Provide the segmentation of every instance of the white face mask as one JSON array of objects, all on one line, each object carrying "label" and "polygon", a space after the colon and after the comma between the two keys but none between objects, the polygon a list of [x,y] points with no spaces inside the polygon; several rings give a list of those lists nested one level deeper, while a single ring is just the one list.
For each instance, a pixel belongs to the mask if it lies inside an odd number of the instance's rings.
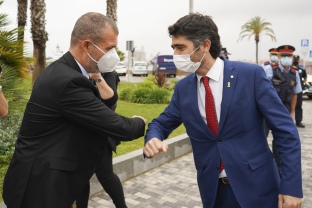
[{"label": "white face mask", "polygon": [[278,56],[276,55],[271,55],[270,58],[271,62],[277,62],[278,60]]},{"label": "white face mask", "polygon": [[182,70],[182,71],[192,73],[196,71],[200,66],[203,59],[205,55],[205,53],[202,58],[199,62],[195,62],[191,61],[190,56],[200,47],[197,47],[191,54],[175,55],[173,55],[173,61],[177,69]]},{"label": "white face mask", "polygon": [[292,65],[292,58],[290,57],[284,56],[286,57],[281,57],[280,61],[283,66],[288,66]]},{"label": "white face mask", "polygon": [[117,64],[120,60],[120,59],[115,48],[110,49],[109,51],[105,53],[105,52],[98,47],[98,46],[91,42],[94,46],[102,52],[105,54],[97,61],[93,58],[91,57],[89,53],[87,53],[90,58],[95,62],[97,63],[98,68],[101,73],[112,72]]}]

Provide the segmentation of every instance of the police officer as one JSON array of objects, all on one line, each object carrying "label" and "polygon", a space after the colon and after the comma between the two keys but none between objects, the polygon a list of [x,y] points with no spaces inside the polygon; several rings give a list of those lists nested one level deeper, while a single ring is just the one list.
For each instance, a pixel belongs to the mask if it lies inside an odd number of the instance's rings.
[{"label": "police officer", "polygon": [[[277,48],[279,62],[273,63],[268,67],[264,68],[266,74],[269,79],[272,80],[272,83],[285,107],[287,108],[291,116],[294,120],[295,109],[297,100],[297,94],[303,91],[301,87],[299,74],[297,70],[292,67],[293,53],[296,49],[290,45],[282,45]],[[272,147],[273,151],[277,165],[280,169],[280,161],[276,146],[274,140],[273,136]]]},{"label": "police officer", "polygon": [[[307,74],[305,68],[301,65],[299,65],[300,57],[299,55],[294,55],[293,60],[293,68],[294,68],[298,71],[300,79],[300,81],[302,89],[304,88],[304,83],[306,83],[307,79]],[[297,94],[297,101],[295,111],[295,116],[296,126],[299,127],[303,128],[306,126],[302,124],[303,111],[302,106],[302,92],[301,92]]]},{"label": "police officer", "polygon": [[[272,70],[272,66],[276,65],[277,64],[279,60],[278,59],[278,53],[277,48],[272,48],[270,49],[269,50],[269,54],[270,60],[265,62],[261,65],[264,69],[265,71],[268,70]],[[266,136],[267,137],[268,137],[269,131],[270,131],[265,122],[264,123],[264,128]]]},{"label": "police officer", "polygon": [[228,55],[231,55],[231,53],[228,53],[226,48],[222,48],[220,54],[220,56],[222,56],[226,58],[227,59],[229,59]]},{"label": "police officer", "polygon": [[270,60],[263,63],[262,66],[266,71],[265,67],[266,68],[270,68],[272,64],[277,64],[278,60],[278,53],[277,48],[272,48],[270,49],[269,50],[269,54]]}]

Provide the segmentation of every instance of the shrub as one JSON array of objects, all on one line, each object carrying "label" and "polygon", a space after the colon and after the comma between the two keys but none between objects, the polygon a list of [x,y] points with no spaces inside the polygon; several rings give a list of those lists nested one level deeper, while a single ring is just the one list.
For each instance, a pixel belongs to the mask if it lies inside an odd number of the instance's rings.
[{"label": "shrub", "polygon": [[131,99],[130,101],[134,103],[149,104],[155,104],[155,103],[159,104],[168,103],[170,94],[170,92],[164,89],[157,88],[151,89],[153,88],[142,87],[138,87],[134,89],[132,93]]},{"label": "shrub", "polygon": [[0,132],[0,156],[11,155],[14,151],[14,147],[17,136],[22,119],[23,115],[22,113],[16,113],[12,114],[8,114],[8,116],[2,119],[0,119],[0,125],[1,127]]},{"label": "shrub", "polygon": [[133,88],[127,87],[129,88],[126,88],[120,91],[120,94],[119,92],[118,96],[120,100],[130,101],[131,99]]}]

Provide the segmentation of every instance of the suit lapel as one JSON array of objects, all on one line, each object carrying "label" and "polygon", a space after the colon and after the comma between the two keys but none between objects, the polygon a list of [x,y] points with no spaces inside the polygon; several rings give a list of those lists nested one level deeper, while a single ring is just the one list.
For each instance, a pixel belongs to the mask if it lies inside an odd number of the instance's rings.
[{"label": "suit lapel", "polygon": [[232,63],[226,60],[224,62],[224,71],[223,88],[223,92],[221,106],[221,110],[219,126],[219,134],[221,131],[223,126],[227,115],[229,110],[230,105],[234,91],[236,85],[236,81],[238,77],[238,73],[234,71],[235,67],[232,64]]}]

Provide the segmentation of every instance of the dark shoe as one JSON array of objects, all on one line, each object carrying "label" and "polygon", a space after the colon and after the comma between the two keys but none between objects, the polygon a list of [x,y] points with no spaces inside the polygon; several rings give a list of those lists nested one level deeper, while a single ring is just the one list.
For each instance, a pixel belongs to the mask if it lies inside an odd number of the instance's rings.
[{"label": "dark shoe", "polygon": [[297,127],[305,128],[305,124],[304,126],[301,122],[297,123],[296,124]]}]

